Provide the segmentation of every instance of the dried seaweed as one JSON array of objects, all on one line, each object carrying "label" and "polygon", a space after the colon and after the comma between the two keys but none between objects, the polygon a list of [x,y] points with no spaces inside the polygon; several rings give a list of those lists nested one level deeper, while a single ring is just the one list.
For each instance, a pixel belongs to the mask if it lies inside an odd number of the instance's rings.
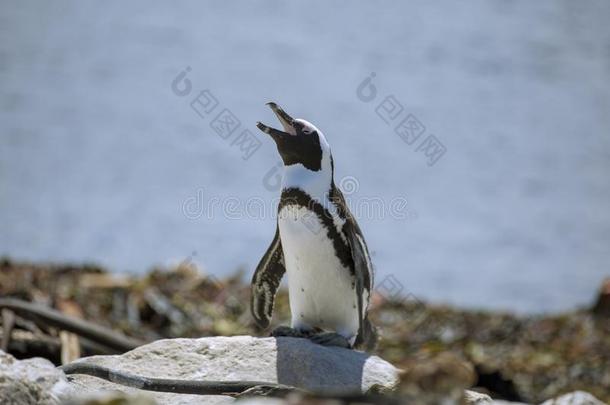
[{"label": "dried seaweed", "polygon": [[[576,390],[586,390],[606,402],[610,402],[610,324],[606,295],[610,289],[605,285],[593,311],[585,309],[550,316],[517,316],[506,313],[465,310],[410,301],[391,301],[378,294],[374,296],[371,316],[382,332],[377,354],[405,370],[400,391],[409,396],[416,391],[448,391],[453,387],[476,386],[495,397],[536,403],[558,395]],[[250,334],[263,336],[269,333],[257,329],[249,313],[249,285],[239,273],[222,280],[202,273],[191,264],[182,264],[172,269],[157,268],[140,277],[120,275],[92,265],[76,266],[18,263],[3,258],[0,262],[0,298],[17,298],[51,307],[61,312],[120,332],[134,339],[148,341],[163,338]],[[60,328],[34,322],[16,314],[5,313],[3,317],[2,332],[9,352],[20,358],[41,355],[59,364],[63,345]],[[287,323],[290,319],[286,291],[281,291],[277,298],[275,324]],[[82,355],[108,353],[107,349],[89,340],[78,338]],[[74,346],[74,338],[63,338]],[[11,328],[11,340],[4,337]]]}]

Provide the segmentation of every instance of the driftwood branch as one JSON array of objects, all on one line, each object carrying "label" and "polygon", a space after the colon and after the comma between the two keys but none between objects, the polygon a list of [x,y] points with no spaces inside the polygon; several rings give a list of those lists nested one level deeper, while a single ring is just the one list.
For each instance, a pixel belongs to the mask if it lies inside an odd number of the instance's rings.
[{"label": "driftwood branch", "polygon": [[118,384],[143,390],[181,394],[208,395],[237,395],[253,388],[257,387],[271,395],[275,396],[282,395],[289,392],[302,391],[297,388],[284,385],[264,382],[248,381],[198,381],[175,379],[151,378],[111,369],[100,365],[83,362],[77,362],[58,367],[66,374],[82,374],[97,377]]},{"label": "driftwood branch", "polygon": [[4,298],[0,300],[0,309],[8,309],[23,318],[74,333],[96,343],[118,351],[123,352],[131,350],[146,343],[146,342],[131,338],[105,327],[80,319],[67,316],[58,311],[45,306],[17,299],[8,298]]}]

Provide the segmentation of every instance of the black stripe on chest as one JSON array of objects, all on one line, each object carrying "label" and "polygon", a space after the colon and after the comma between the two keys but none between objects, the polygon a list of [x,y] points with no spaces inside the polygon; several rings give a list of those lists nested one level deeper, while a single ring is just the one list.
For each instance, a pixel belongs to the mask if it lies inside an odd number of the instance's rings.
[{"label": "black stripe on chest", "polygon": [[349,245],[344,240],[338,232],[335,226],[332,215],[324,206],[317,201],[311,198],[311,196],[299,188],[292,187],[290,188],[285,188],[282,192],[280,201],[278,207],[278,214],[285,206],[296,206],[306,208],[315,214],[321,222],[328,238],[333,244],[335,254],[343,266],[349,269],[352,276],[355,276],[354,264]]}]

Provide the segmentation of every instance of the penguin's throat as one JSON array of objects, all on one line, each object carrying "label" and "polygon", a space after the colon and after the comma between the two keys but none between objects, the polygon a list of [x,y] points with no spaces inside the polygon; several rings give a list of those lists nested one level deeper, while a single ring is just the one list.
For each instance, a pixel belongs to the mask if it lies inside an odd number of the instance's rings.
[{"label": "penguin's throat", "polygon": [[286,166],[283,179],[283,189],[290,188],[298,188],[304,191],[312,197],[317,198],[322,198],[329,193],[332,183],[332,172],[324,170],[314,172],[305,168],[300,165]]}]

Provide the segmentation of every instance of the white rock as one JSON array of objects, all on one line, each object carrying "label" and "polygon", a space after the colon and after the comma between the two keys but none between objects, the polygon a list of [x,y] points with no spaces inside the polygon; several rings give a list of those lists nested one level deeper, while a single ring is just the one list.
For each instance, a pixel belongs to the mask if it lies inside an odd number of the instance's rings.
[{"label": "white rock", "polygon": [[[575,391],[575,392],[563,395],[557,398],[548,400],[542,403],[541,405],[604,405],[604,403],[600,401],[592,395],[586,392],[580,391]],[[464,400],[465,404],[480,405],[528,405],[523,403],[497,400],[492,400],[489,396],[471,391],[466,390]]]},{"label": "white rock", "polygon": [[[375,385],[391,390],[398,382],[398,369],[378,357],[347,349],[322,347],[305,339],[285,338],[258,338],[247,336],[231,337],[211,337],[196,339],[176,339],[160,340],[141,347],[119,356],[94,356],[80,360],[147,377],[199,380],[251,380],[284,384],[318,392],[364,392]],[[72,374],[70,383],[72,390],[65,395],[70,396],[102,390],[119,390],[130,394],[139,390],[117,385],[94,377]],[[202,396],[161,393],[151,393],[159,404],[190,404],[201,403]],[[232,402],[233,398],[222,396],[205,396],[205,404],[223,404]]]},{"label": "white rock", "polygon": [[592,395],[586,392],[582,391],[576,391],[571,393],[565,394],[557,398],[545,401],[540,405],[604,405],[604,403]]},{"label": "white rock", "polygon": [[33,358],[21,361],[17,360],[12,356],[0,350],[0,404],[7,405],[15,404],[22,405],[37,404],[55,404],[59,403],[58,397],[64,390],[68,389],[65,375],[61,371],[57,370],[53,364],[46,359],[38,358]]},{"label": "white rock", "polygon": [[469,405],[486,405],[492,403],[492,399],[489,395],[469,390],[464,391],[463,403]]}]

